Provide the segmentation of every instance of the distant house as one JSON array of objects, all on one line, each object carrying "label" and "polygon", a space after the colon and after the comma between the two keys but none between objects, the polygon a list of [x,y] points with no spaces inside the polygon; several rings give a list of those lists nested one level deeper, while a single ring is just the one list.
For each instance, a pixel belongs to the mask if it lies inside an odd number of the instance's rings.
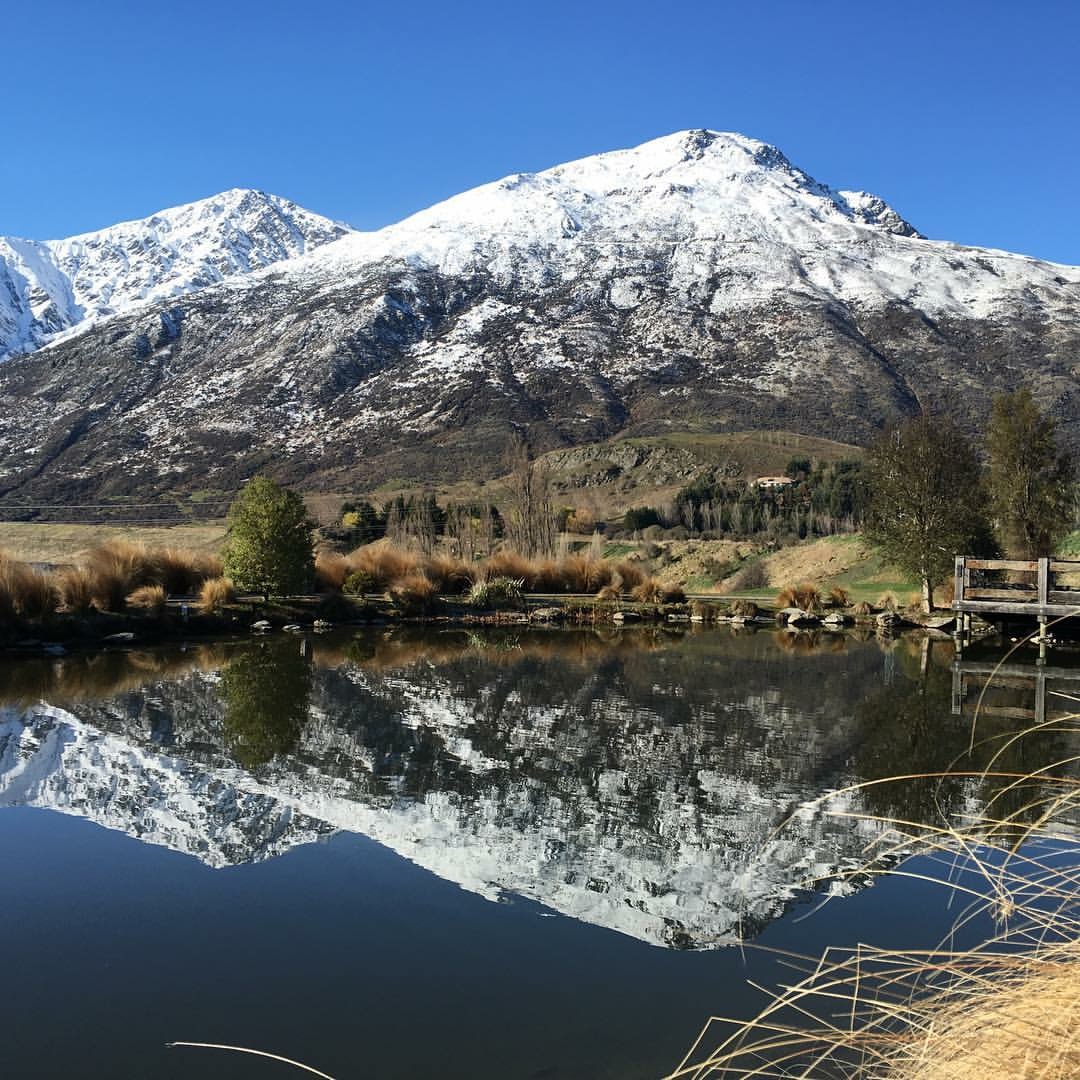
[{"label": "distant house", "polygon": [[763,476],[758,478],[754,481],[755,485],[763,489],[781,489],[792,485],[796,482],[792,478],[785,476]]}]

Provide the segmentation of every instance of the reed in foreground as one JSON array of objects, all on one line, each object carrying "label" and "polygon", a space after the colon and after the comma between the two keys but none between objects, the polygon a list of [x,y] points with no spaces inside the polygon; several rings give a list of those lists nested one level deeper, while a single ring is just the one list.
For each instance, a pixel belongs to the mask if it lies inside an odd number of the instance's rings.
[{"label": "reed in foreground", "polygon": [[[977,920],[991,920],[997,931],[989,940],[969,950],[944,946],[915,952],[863,947],[830,950],[818,960],[806,963],[803,976],[772,995],[770,1003],[751,1022],[710,1018],[685,1059],[667,1078],[792,1077],[855,1080],[1063,1080],[1080,1075],[1080,783],[1076,776],[1080,757],[1062,757],[1050,768],[1028,773],[1001,766],[1004,756],[1026,739],[1057,733],[1067,741],[1080,732],[1077,713],[995,739],[990,766],[973,773],[961,770],[861,784],[826,797],[819,804],[840,816],[876,823],[883,831],[872,861],[852,874],[889,873],[942,884],[961,909],[956,930]],[[851,810],[860,793],[880,784],[902,785],[929,781],[966,783],[982,791],[984,811],[976,817],[948,817],[927,826]]]}]

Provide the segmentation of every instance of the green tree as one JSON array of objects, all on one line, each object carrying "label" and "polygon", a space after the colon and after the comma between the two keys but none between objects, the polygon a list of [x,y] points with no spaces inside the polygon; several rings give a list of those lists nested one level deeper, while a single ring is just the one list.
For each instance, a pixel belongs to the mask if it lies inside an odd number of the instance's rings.
[{"label": "green tree", "polygon": [[1053,420],[1041,414],[1029,390],[1024,388],[995,397],[986,442],[990,463],[988,482],[992,516],[1002,545],[1011,556],[1030,559],[1052,555],[1057,543],[1071,527],[1073,470],[1070,460],[1056,448]]},{"label": "green tree", "polygon": [[229,529],[224,558],[225,571],[239,589],[258,591],[267,599],[271,594],[282,595],[298,592],[307,587],[313,574],[313,524],[308,518],[302,498],[297,494],[281,487],[266,477],[256,477],[245,486],[231,505],[228,517]]},{"label": "green tree", "polygon": [[984,497],[979,460],[969,440],[948,418],[923,415],[891,428],[869,448],[866,465],[866,483],[869,501],[865,526],[867,536],[889,562],[922,582],[923,610],[928,613],[933,610],[933,587],[952,572],[955,555],[971,550],[984,525]]}]

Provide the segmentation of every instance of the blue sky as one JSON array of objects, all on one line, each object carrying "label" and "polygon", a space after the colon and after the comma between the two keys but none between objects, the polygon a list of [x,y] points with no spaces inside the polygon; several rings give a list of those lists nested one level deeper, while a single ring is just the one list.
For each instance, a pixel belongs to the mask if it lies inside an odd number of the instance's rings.
[{"label": "blue sky", "polygon": [[88,230],[237,186],[260,187],[362,228],[378,227],[475,184],[693,127],[734,130],[777,144],[798,165],[829,185],[876,191],[929,236],[1014,250],[1080,265],[1080,215],[1075,204],[1080,164],[1080,3],[1070,0],[911,0],[905,3],[707,2],[429,2],[189,0],[183,4],[42,0],[5,6],[0,24],[6,45],[0,56],[0,233],[48,238]]}]

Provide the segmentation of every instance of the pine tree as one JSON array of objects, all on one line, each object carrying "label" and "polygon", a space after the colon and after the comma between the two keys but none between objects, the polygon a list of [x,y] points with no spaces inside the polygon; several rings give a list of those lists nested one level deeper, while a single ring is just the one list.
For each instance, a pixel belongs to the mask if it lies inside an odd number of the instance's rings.
[{"label": "pine tree", "polygon": [[228,516],[229,530],[224,559],[225,570],[238,589],[260,592],[267,600],[271,594],[286,595],[307,589],[313,574],[313,526],[307,515],[302,498],[294,492],[282,488],[266,477],[256,477],[243,488],[231,505]]}]

